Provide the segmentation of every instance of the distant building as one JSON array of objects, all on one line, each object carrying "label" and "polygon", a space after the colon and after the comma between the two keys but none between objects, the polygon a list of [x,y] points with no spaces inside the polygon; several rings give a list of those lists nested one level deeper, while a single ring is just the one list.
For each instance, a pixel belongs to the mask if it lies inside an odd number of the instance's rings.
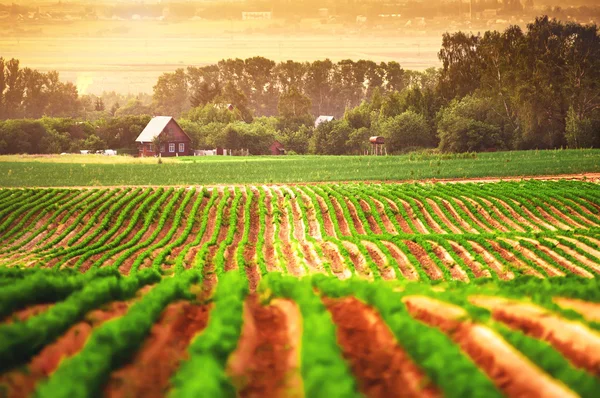
[{"label": "distant building", "polygon": [[326,116],[322,115],[317,118],[315,122],[315,128],[317,128],[321,123],[328,122],[335,120],[335,117],[333,116]]},{"label": "distant building", "polygon": [[161,139],[161,144],[159,149],[162,156],[166,157],[177,156],[186,156],[193,153],[191,146],[192,140],[177,123],[174,118],[166,116],[159,116],[153,118],[148,124],[137,138],[136,141],[139,151],[139,156],[154,156],[158,155],[157,148],[154,148],[154,139],[159,135]]},{"label": "distant building", "polygon": [[285,155],[285,149],[283,145],[278,141],[274,141],[269,148],[271,155]]},{"label": "distant building", "polygon": [[269,12],[265,11],[263,12],[242,12],[242,20],[271,20],[272,18],[272,12]]}]

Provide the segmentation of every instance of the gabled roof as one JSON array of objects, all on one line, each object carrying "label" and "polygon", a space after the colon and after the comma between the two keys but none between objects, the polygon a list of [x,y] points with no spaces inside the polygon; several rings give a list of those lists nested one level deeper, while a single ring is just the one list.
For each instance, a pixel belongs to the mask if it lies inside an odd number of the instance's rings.
[{"label": "gabled roof", "polygon": [[326,122],[330,122],[334,120],[335,119],[334,116],[326,116],[322,115],[317,118],[315,122],[315,128],[317,128],[321,123]]},{"label": "gabled roof", "polygon": [[159,116],[151,118],[151,120],[138,137],[135,141],[138,142],[152,142],[155,137],[161,134],[170,121],[174,118],[173,117],[167,116]]}]

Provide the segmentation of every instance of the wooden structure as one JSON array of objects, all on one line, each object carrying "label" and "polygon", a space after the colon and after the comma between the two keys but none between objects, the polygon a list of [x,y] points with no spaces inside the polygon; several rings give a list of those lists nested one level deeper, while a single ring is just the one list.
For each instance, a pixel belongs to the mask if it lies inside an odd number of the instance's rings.
[{"label": "wooden structure", "polygon": [[155,137],[160,137],[160,153],[162,157],[183,156],[188,156],[193,154],[191,146],[192,140],[178,124],[173,117],[159,116],[152,119],[137,138],[136,143],[138,144],[139,156],[143,157],[154,156],[158,155],[157,148],[154,148]]},{"label": "wooden structure", "polygon": [[381,136],[373,136],[369,138],[369,142],[371,143],[372,149],[371,154],[376,155],[374,156],[380,155],[384,155],[384,151],[385,151],[385,155],[387,155],[387,151],[385,147],[385,138]]},{"label": "wooden structure", "polygon": [[271,155],[285,155],[285,149],[282,144],[278,141],[274,141],[269,148]]}]

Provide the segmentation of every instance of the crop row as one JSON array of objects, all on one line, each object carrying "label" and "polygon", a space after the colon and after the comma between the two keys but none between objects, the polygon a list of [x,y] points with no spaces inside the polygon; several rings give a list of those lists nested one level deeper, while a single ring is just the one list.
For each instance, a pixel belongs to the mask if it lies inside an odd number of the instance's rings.
[{"label": "crop row", "polygon": [[575,275],[591,278],[600,273],[600,194],[596,184],[570,181],[545,182],[529,181],[480,184],[361,184],[180,189],[143,188],[74,190],[49,189],[0,190],[0,265],[23,268],[72,268],[78,270],[116,269],[125,274],[134,274],[149,267],[163,273],[180,273],[187,269],[201,269],[206,284],[212,286],[226,271],[237,270],[249,279],[251,291],[255,289],[259,280],[271,271],[297,276],[320,273],[344,279],[354,275],[367,279],[450,280],[471,281],[478,278],[511,279],[520,274],[544,277]]},{"label": "crop row", "polygon": [[405,281],[368,281],[355,277],[343,281],[323,274],[300,279],[274,271],[261,279],[253,293],[243,272],[224,272],[214,293],[204,296],[202,271],[190,268],[170,277],[162,277],[156,269],[147,269],[125,277],[115,269],[95,269],[83,274],[69,270],[16,270],[0,267],[0,284],[11,287],[0,291],[0,357],[0,389],[8,396],[68,397],[92,395],[102,391],[109,396],[140,396],[150,392],[155,396],[278,396],[395,396],[399,395],[464,397],[485,396],[568,396],[595,397],[599,388],[600,341],[598,317],[600,298],[599,280],[576,277],[544,279],[525,277],[512,281],[480,280],[470,285],[452,281],[434,284]]}]

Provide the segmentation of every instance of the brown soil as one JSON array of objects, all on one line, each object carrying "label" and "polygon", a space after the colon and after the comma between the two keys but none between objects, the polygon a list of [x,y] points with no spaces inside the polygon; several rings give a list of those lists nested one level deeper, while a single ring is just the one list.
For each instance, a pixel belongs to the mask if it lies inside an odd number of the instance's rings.
[{"label": "brown soil", "polygon": [[436,202],[429,198],[426,199],[428,204],[439,218],[444,222],[444,225],[450,229],[452,233],[457,234],[461,234],[464,232],[463,231],[451,222],[443,212],[440,208]]},{"label": "brown soil", "polygon": [[[539,272],[523,262],[512,253],[503,248],[496,242],[491,240],[487,240],[488,244],[503,258],[525,274],[535,276],[539,278],[544,278],[544,276]],[[473,245],[473,242],[470,243]]]},{"label": "brown soil", "polygon": [[321,245],[323,253],[329,262],[332,273],[340,279],[345,279],[349,277],[351,273],[346,267],[343,258],[339,252],[337,247],[333,243],[325,241],[327,242],[322,242],[322,245]]},{"label": "brown soil", "polygon": [[471,220],[473,222],[486,232],[493,232],[493,229],[492,229],[479,220],[469,209],[462,201],[454,197],[453,200],[456,204],[456,205],[460,207],[463,212],[468,215],[468,216]]},{"label": "brown soil", "polygon": [[294,192],[288,188],[286,189],[291,193],[290,202],[292,213],[292,217],[294,225],[294,235],[300,246],[304,259],[310,268],[310,272],[324,272],[324,269],[317,254],[314,249],[311,243],[306,240],[306,235],[305,228],[300,208],[298,204],[297,199]]},{"label": "brown soil", "polygon": [[408,203],[404,201],[399,199],[399,200],[402,204],[406,213],[409,217],[413,224],[417,230],[417,233],[425,234],[429,234],[429,232],[425,226],[423,225],[422,221],[417,218],[412,208]]},{"label": "brown soil", "polygon": [[[512,218],[517,221],[521,224],[530,227],[534,231],[539,231],[541,230],[539,226],[517,213],[510,204],[503,200],[495,197],[495,200],[507,210],[510,214]],[[514,206],[516,202],[511,201]],[[516,205],[521,207],[518,204]]]},{"label": "brown soil", "polygon": [[381,228],[380,228],[375,219],[371,214],[372,210],[368,203],[361,199],[360,199],[359,203],[363,212],[364,213],[367,220],[370,228],[373,233],[378,234],[382,234]]},{"label": "brown soil", "polygon": [[46,311],[54,305],[54,303],[43,303],[31,305],[25,308],[15,311],[11,315],[7,316],[4,320],[0,321],[0,325],[3,324],[7,324],[15,322],[23,322]]},{"label": "brown soil", "polygon": [[465,264],[473,273],[476,278],[490,278],[491,276],[489,270],[485,269],[482,264],[475,260],[468,250],[467,250],[459,244],[450,240],[449,242],[455,254],[459,256]]},{"label": "brown soil", "polygon": [[[144,247],[137,250],[124,260],[119,267],[119,271],[124,274],[128,275],[133,264],[139,255],[146,251],[148,247]],[[139,240],[138,243],[147,241],[152,235],[154,233],[154,229],[155,225],[151,224]],[[119,256],[118,252],[113,258],[108,260],[108,264],[112,264]]]},{"label": "brown soil", "polygon": [[289,219],[289,214],[287,206],[286,207],[284,197],[280,191],[276,189],[275,191],[278,196],[278,206],[281,212],[279,230],[279,235],[278,237],[281,245],[281,249],[286,262],[286,266],[291,275],[300,276],[304,274],[301,264],[295,253],[291,243],[291,235]]},{"label": "brown soil", "polygon": [[473,241],[468,241],[468,242],[476,253],[482,256],[489,268],[491,268],[497,275],[499,279],[506,280],[510,280],[514,279],[515,275],[512,271],[506,269],[506,267],[491,254],[481,246],[477,243]]},{"label": "brown soil", "polygon": [[399,346],[394,336],[377,312],[362,302],[354,298],[344,299],[324,299],[324,303],[330,312],[336,325],[337,339],[343,352],[343,356],[350,365],[352,371],[358,380],[360,392],[368,397],[441,397],[440,392]]},{"label": "brown soil", "polygon": [[316,198],[321,212],[324,224],[325,234],[336,238],[336,232],[328,211],[328,207],[325,201],[319,194],[315,193]]},{"label": "brown soil", "polygon": [[432,229],[434,233],[441,234],[446,234],[447,232],[441,228],[439,224],[435,221],[424,206],[423,203],[416,199],[414,199],[416,205],[419,210],[424,217],[429,227]]},{"label": "brown soil", "polygon": [[398,206],[390,199],[386,198],[387,201],[395,215],[396,220],[404,233],[411,234],[415,233],[410,227],[408,223],[402,216],[399,212]]},{"label": "brown soil", "polygon": [[381,277],[386,280],[391,280],[396,279],[395,270],[387,263],[387,259],[385,256],[377,246],[371,242],[366,241],[362,241],[362,243],[368,252],[370,256],[373,261],[377,266],[379,270]]},{"label": "brown soil", "polygon": [[[557,246],[576,259],[592,269],[597,273],[600,274],[600,260],[598,263],[591,260],[572,249],[561,244],[557,244]],[[580,249],[584,250],[596,258],[600,259],[600,251],[598,251],[573,238],[561,236],[561,238],[570,242],[576,245]],[[559,242],[547,238],[551,242],[557,243]]]},{"label": "brown soil", "polygon": [[452,204],[445,199],[441,199],[441,202],[446,209],[459,224],[463,230],[469,233],[479,234],[478,230],[474,228],[461,217],[456,210]]},{"label": "brown soil", "polygon": [[164,397],[170,388],[170,379],[179,366],[180,361],[186,358],[186,351],[192,339],[207,326],[210,307],[197,305],[184,301],[168,304],[157,323],[153,325],[150,333],[130,363],[112,373],[109,380],[104,388],[104,397]]},{"label": "brown soil", "polygon": [[109,320],[124,315],[128,308],[128,302],[113,302],[101,309],[95,310],[87,314],[85,320],[74,325],[62,336],[47,346],[31,360],[26,369],[19,368],[0,375],[0,385],[7,388],[6,398],[17,398],[29,396],[33,393],[37,383],[45,379],[58,368],[61,361],[74,355],[82,349],[94,329]]},{"label": "brown soil", "polygon": [[350,236],[351,234],[348,223],[344,216],[343,211],[340,204],[335,197],[330,197],[331,202],[333,206],[335,214],[341,233],[345,236]]},{"label": "brown soil", "polygon": [[[563,205],[568,212],[568,215],[560,211],[553,206],[549,205],[553,213],[561,217],[566,221],[579,228],[585,229],[596,226],[598,225],[588,219],[582,215],[577,213],[569,204],[562,199]],[[585,223],[582,224],[574,219],[573,217],[578,218]]]},{"label": "brown soil", "polygon": [[301,321],[301,316],[295,304],[286,300],[277,300],[267,306],[261,305],[256,295],[250,295],[245,303],[244,312],[244,325],[238,346],[228,361],[227,373],[236,387],[240,397],[299,397],[302,393],[301,380],[299,370],[299,352]]},{"label": "brown soil", "polygon": [[296,188],[295,192],[300,195],[301,199],[305,206],[308,223],[309,233],[310,236],[318,240],[322,239],[321,238],[321,234],[319,224],[317,219],[315,210],[314,205],[310,199],[311,198],[301,190]]},{"label": "brown soil", "polygon": [[600,303],[589,302],[577,299],[564,298],[560,297],[556,297],[552,300],[560,306],[567,309],[571,309],[579,313],[586,319],[589,321],[600,322]]},{"label": "brown soil", "polygon": [[273,202],[272,191],[266,187],[266,193],[265,198],[265,205],[267,212],[265,218],[265,240],[263,248],[263,252],[265,259],[266,267],[269,272],[273,272],[279,270],[276,252],[274,246],[275,233],[273,211],[275,206]]},{"label": "brown soil", "polygon": [[[214,258],[219,248],[219,243],[224,240],[231,226],[228,223],[234,194],[231,191],[227,199],[227,201],[222,214],[221,223],[215,245],[210,246],[206,255],[203,271],[204,280],[203,281],[203,289],[205,297],[209,297],[217,283],[217,271],[214,262]],[[212,235],[207,238],[210,239]]]},{"label": "brown soil", "polygon": [[[523,232],[526,230],[511,219],[507,217],[493,204],[488,200],[484,198],[480,197],[480,200],[486,204],[490,209],[492,209],[499,218],[514,231]],[[513,217],[521,222],[519,219],[520,218],[511,208],[511,214],[513,214]]]},{"label": "brown soil", "polygon": [[377,211],[387,233],[396,235],[398,233],[396,229],[385,211],[385,209],[384,204],[376,199],[372,198],[371,199],[375,205]]},{"label": "brown soil", "polygon": [[536,366],[489,328],[460,319],[466,315],[462,308],[426,297],[416,296],[409,296],[404,299],[408,309],[412,316],[431,326],[439,327],[454,340],[488,376],[501,391],[508,396],[515,397],[541,396],[548,397],[578,397],[575,393],[569,390],[561,383],[554,380]]},{"label": "brown soil", "polygon": [[364,257],[356,245],[350,242],[346,241],[342,241],[342,245],[344,246],[347,251],[356,271],[360,276],[370,280],[374,278],[371,270],[368,266]]},{"label": "brown soil", "polygon": [[[180,222],[176,230],[167,244],[160,248],[159,248],[153,253],[152,258],[155,258],[169,246],[175,243],[184,233],[188,223],[189,217],[191,217],[192,210],[194,205],[198,199],[201,201],[196,213],[193,215],[194,219],[192,225],[197,223],[199,219],[198,215],[200,214],[205,203],[208,199],[206,198],[198,198],[199,192],[195,192],[192,196],[187,204],[185,209],[182,213]],[[170,259],[175,259],[179,253],[187,244],[192,242],[195,237],[195,234],[190,233],[182,243],[169,249],[170,253],[165,258],[163,264],[161,264],[161,268],[166,270],[172,268],[172,264],[169,264]]]},{"label": "brown soil", "polygon": [[[244,233],[245,223],[245,218],[249,216],[245,214],[245,203],[247,199],[245,192],[242,192],[242,197],[238,203],[238,213],[236,227],[232,243],[226,248],[224,253],[225,261],[224,267],[226,271],[234,270],[238,268],[236,257],[236,252]],[[234,212],[234,209],[230,210]]]},{"label": "brown soil", "polygon": [[[562,201],[567,205],[572,214],[578,214],[582,218],[588,223],[597,227],[599,224],[586,217],[586,215],[593,216],[597,218],[599,215],[591,211],[586,207],[570,199],[566,198],[562,198]],[[586,214],[580,214],[584,212]]]},{"label": "brown soil", "polygon": [[546,340],[566,357],[575,365],[587,370],[596,376],[600,376],[600,335],[578,322],[566,320],[538,306],[509,299],[481,296],[470,297],[470,301],[474,304],[489,309],[492,313],[493,318],[536,338]]},{"label": "brown soil", "polygon": [[465,282],[469,281],[468,277],[464,270],[461,269],[459,265],[450,255],[445,249],[434,242],[429,242],[433,249],[434,254],[439,258],[444,265],[449,271],[451,275],[453,280],[459,280]]},{"label": "brown soil", "polygon": [[489,224],[497,231],[501,231],[505,232],[510,230],[505,226],[503,225],[491,216],[490,214],[481,204],[470,198],[465,196],[461,196],[462,200],[469,202],[486,221]]},{"label": "brown soil", "polygon": [[431,279],[436,280],[443,279],[443,273],[439,269],[435,263],[430,259],[427,253],[421,246],[414,242],[410,241],[403,241],[407,246],[411,252],[417,259],[425,272]]},{"label": "brown soil", "polygon": [[250,229],[247,243],[244,247],[243,252],[244,259],[246,264],[245,267],[246,274],[249,282],[250,291],[254,292],[260,280],[260,275],[256,260],[256,246],[260,229],[259,210],[258,206],[259,194],[253,189],[252,196],[247,200],[251,200],[250,211]]},{"label": "brown soil", "polygon": [[409,280],[419,280],[419,275],[411,264],[406,256],[397,246],[390,242],[382,241],[382,242],[390,252],[392,256],[397,263],[400,270],[405,278]]},{"label": "brown soil", "polygon": [[358,216],[357,210],[351,201],[350,201],[346,198],[344,198],[345,203],[349,211],[353,223],[358,234],[366,234],[366,232],[362,223],[359,217]]},{"label": "brown soil", "polygon": [[518,251],[528,258],[534,262],[547,273],[550,277],[559,276],[565,276],[564,272],[556,268],[545,261],[539,257],[532,251],[526,248],[521,246],[518,242],[510,239],[504,238],[503,240],[508,243],[512,245],[514,249]]},{"label": "brown soil", "polygon": [[[215,225],[216,214],[219,202],[223,199],[223,192],[218,192],[218,198],[214,201],[212,206],[208,209],[207,225],[198,245],[191,247],[184,257],[184,261],[183,262],[186,269],[192,267],[196,255],[201,248],[211,237],[214,231]],[[196,236],[199,231],[201,227],[200,222],[197,228]]]},{"label": "brown soil", "polygon": [[552,231],[556,231],[557,229],[556,227],[551,224],[547,223],[546,221],[541,219],[532,213],[529,209],[513,199],[511,199],[511,202],[515,205],[521,208],[521,210],[525,213],[528,218],[536,224],[541,225],[546,228]]},{"label": "brown soil", "polygon": [[573,229],[573,227],[561,221],[571,222],[571,220],[567,217],[564,214],[560,213],[560,217],[554,217],[548,213],[543,209],[537,205],[536,209],[544,218],[548,223],[554,226],[564,230],[568,230]]},{"label": "brown soil", "polygon": [[567,269],[571,272],[582,277],[593,278],[594,276],[590,273],[584,269],[572,263],[572,262],[561,256],[557,253],[542,245],[537,241],[533,239],[521,237],[519,239],[529,242],[535,245],[537,249],[543,252],[550,257],[557,263],[561,266]]}]

